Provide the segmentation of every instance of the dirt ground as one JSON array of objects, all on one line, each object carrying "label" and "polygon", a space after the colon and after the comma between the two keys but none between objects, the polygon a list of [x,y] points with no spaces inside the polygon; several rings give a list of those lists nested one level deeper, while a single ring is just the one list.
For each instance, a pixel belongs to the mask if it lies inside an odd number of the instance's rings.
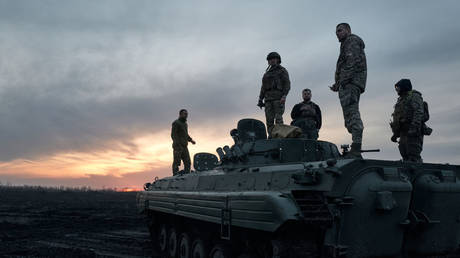
[{"label": "dirt ground", "polygon": [[136,192],[92,191],[55,190],[36,188],[0,187],[0,257],[156,257],[143,219],[137,212],[135,201]]}]

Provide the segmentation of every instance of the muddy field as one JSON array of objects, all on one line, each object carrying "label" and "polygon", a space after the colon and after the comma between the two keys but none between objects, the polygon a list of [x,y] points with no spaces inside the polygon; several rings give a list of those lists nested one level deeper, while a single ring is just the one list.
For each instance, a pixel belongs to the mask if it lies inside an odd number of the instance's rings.
[{"label": "muddy field", "polygon": [[45,189],[9,187],[0,187],[0,257],[156,257],[144,221],[137,213],[135,202],[136,193],[132,192],[55,190]]}]

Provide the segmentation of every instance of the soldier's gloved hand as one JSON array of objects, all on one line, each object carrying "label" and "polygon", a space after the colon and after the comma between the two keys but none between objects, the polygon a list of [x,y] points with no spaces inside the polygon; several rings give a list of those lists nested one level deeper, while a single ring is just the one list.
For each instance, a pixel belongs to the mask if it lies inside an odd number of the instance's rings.
[{"label": "soldier's gloved hand", "polygon": [[391,137],[391,141],[396,143],[397,142],[397,138],[398,138],[394,133]]},{"label": "soldier's gloved hand", "polygon": [[339,84],[335,83],[333,85],[329,87],[333,92],[337,92],[339,89]]},{"label": "soldier's gloved hand", "polygon": [[285,104],[286,100],[286,96],[283,96],[280,100],[281,105],[282,104]]},{"label": "soldier's gloved hand", "polygon": [[407,132],[408,136],[415,137],[413,136],[418,136],[419,133],[417,132],[419,131],[414,128],[409,128],[408,133]]},{"label": "soldier's gloved hand", "polygon": [[263,109],[261,108],[265,106],[265,105],[262,99],[259,99],[257,106],[261,109]]}]

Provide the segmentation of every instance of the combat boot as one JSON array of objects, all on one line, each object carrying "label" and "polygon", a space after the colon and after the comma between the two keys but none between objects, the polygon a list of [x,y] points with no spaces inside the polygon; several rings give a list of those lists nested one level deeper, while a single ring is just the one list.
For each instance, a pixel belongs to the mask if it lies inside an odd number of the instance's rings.
[{"label": "combat boot", "polygon": [[172,171],[173,172],[173,176],[176,176],[179,172],[179,168],[178,167],[174,167]]},{"label": "combat boot", "polygon": [[362,159],[361,150],[362,143],[353,143],[352,142],[350,151],[346,154],[344,158],[349,158]]}]

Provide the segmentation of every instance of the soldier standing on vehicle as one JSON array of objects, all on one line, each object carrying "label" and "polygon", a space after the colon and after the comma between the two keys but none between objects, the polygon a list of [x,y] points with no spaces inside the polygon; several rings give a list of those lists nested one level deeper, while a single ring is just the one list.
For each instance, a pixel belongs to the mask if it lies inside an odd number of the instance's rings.
[{"label": "soldier standing on vehicle", "polygon": [[349,153],[349,157],[355,157],[362,158],[361,154],[362,138],[364,126],[360,116],[359,105],[360,96],[365,90],[367,75],[367,68],[365,52],[364,51],[365,45],[362,39],[356,35],[352,34],[350,25],[346,23],[339,23],[336,28],[336,36],[341,44],[339,57],[337,63],[335,75],[335,83],[329,88],[333,91],[338,93],[343,112],[345,126],[352,137],[352,142],[351,149]]},{"label": "soldier standing on vehicle", "polygon": [[418,162],[422,162],[422,159],[420,155],[423,148],[423,139],[424,135],[431,135],[432,128],[426,127],[425,123],[429,118],[428,109],[427,104],[424,103],[421,93],[415,90],[412,90],[412,85],[410,79],[402,79],[395,84],[395,89],[399,96],[397,101],[394,107],[394,111],[392,115],[392,121],[390,124],[393,134],[390,141],[396,142],[399,137],[399,151],[404,161]]},{"label": "soldier standing on vehicle", "polygon": [[288,71],[281,65],[281,58],[279,54],[275,52],[272,52],[267,55],[268,66],[263,76],[262,81],[258,104],[257,104],[260,108],[265,107],[265,111],[267,130],[270,138],[274,123],[283,125],[283,118],[282,116],[284,112],[286,99],[290,89],[290,81]]},{"label": "soldier standing on vehicle", "polygon": [[179,118],[172,123],[171,137],[173,141],[172,148],[173,146],[173,162],[172,167],[173,175],[176,175],[178,173],[180,164],[182,159],[184,166],[184,172],[189,174],[191,166],[191,161],[189,152],[187,146],[189,141],[190,142],[195,145],[195,141],[189,136],[188,131],[188,126],[186,122],[187,121],[188,113],[186,109],[181,109],[179,113]]},{"label": "soldier standing on vehicle", "polygon": [[303,137],[309,139],[318,140],[318,133],[321,127],[322,121],[321,111],[318,105],[311,101],[312,94],[310,89],[303,89],[302,94],[303,102],[296,104],[293,108],[291,112],[291,117],[293,120],[290,125],[296,126],[302,129]]}]

